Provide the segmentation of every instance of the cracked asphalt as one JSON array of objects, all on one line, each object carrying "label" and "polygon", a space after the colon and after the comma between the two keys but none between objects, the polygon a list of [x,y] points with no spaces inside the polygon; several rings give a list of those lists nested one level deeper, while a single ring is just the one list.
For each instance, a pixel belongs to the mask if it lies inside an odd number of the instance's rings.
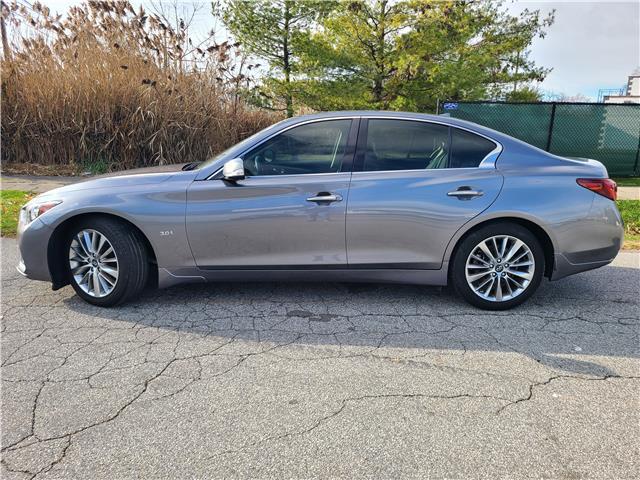
[{"label": "cracked asphalt", "polygon": [[471,308],[445,289],[410,286],[332,284],[226,284],[194,285],[146,293],[137,301],[116,309],[100,309],[81,302],[69,287],[53,293],[48,284],[25,280],[13,269],[17,261],[15,240],[2,239],[2,457],[1,476],[6,479],[55,478],[374,478],[640,478],[640,252],[622,252],[611,266],[544,285],[526,305],[510,312],[488,313]]}]

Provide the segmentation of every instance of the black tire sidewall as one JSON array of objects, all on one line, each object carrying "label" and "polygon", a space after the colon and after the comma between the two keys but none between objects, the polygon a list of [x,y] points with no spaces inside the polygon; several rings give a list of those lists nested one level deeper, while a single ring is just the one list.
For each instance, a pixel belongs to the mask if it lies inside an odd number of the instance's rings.
[{"label": "black tire sidewall", "polygon": [[[108,307],[117,305],[138,294],[144,286],[147,272],[145,271],[146,257],[141,264],[139,257],[143,248],[136,234],[124,224],[110,219],[97,217],[79,221],[69,230],[64,246],[64,250],[66,270],[70,283],[77,295],[87,302],[97,306]],[[94,230],[105,236],[112,246],[118,259],[118,277],[114,290],[104,297],[94,297],[83,291],[74,278],[70,270],[68,258],[71,242],[78,232],[88,229]],[[139,271],[142,267],[144,271]]]},{"label": "black tire sidewall", "polygon": [[[541,282],[545,268],[545,257],[541,244],[533,233],[523,226],[517,224],[500,222],[485,226],[467,235],[461,242],[454,255],[451,273],[451,281],[457,293],[469,303],[484,310],[506,310],[521,304],[534,294]],[[515,298],[502,302],[491,302],[478,296],[467,283],[465,272],[467,259],[473,249],[482,241],[495,235],[509,235],[517,238],[524,242],[532,252],[535,262],[535,268],[534,275],[525,291]]]}]

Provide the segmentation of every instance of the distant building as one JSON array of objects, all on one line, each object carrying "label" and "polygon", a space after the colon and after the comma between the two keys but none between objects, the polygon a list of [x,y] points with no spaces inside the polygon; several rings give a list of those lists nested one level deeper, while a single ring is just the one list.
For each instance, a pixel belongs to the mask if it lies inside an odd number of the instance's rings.
[{"label": "distant building", "polygon": [[621,104],[619,103],[628,104],[640,104],[640,67],[634,71],[634,73],[628,77],[628,81],[626,86],[619,89],[604,89],[599,91],[599,102]]}]

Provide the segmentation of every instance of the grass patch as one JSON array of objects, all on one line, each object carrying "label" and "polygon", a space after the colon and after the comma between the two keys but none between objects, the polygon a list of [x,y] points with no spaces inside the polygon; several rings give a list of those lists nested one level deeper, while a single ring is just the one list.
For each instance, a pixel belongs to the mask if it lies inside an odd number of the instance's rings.
[{"label": "grass patch", "polygon": [[86,160],[81,162],[79,171],[81,174],[88,173],[92,175],[97,175],[104,174],[108,172],[110,167],[109,162],[103,159],[98,159],[94,161]]},{"label": "grass patch", "polygon": [[15,236],[17,232],[17,228],[20,208],[35,195],[30,192],[15,190],[0,190],[0,207],[1,211],[0,224],[0,234],[3,236]]},{"label": "grass patch", "polygon": [[618,200],[617,205],[625,224],[625,239],[624,248],[631,249],[640,249],[640,200]]},{"label": "grass patch", "polygon": [[625,234],[625,238],[623,248],[625,250],[640,250],[640,235],[633,235]]},{"label": "grass patch", "polygon": [[612,179],[617,183],[618,186],[640,186],[640,177],[616,177]]}]

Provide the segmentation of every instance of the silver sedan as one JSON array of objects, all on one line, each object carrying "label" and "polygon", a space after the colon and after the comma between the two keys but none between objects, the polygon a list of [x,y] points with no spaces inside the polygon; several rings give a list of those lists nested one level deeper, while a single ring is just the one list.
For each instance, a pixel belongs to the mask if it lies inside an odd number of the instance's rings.
[{"label": "silver sedan", "polygon": [[99,306],[113,306],[136,297],[150,283],[162,288],[186,282],[231,281],[297,281],[390,282],[452,286],[465,300],[483,309],[501,310],[520,304],[533,294],[544,277],[553,280],[611,263],[623,241],[623,223],[615,204],[616,186],[601,163],[593,160],[560,158],[493,130],[451,118],[410,113],[357,111],[319,114],[294,118],[275,124],[203,163],[133,170],[56,189],[34,198],[22,209],[19,228],[20,272],[32,279],[50,281],[56,290],[70,284],[82,299]]}]

